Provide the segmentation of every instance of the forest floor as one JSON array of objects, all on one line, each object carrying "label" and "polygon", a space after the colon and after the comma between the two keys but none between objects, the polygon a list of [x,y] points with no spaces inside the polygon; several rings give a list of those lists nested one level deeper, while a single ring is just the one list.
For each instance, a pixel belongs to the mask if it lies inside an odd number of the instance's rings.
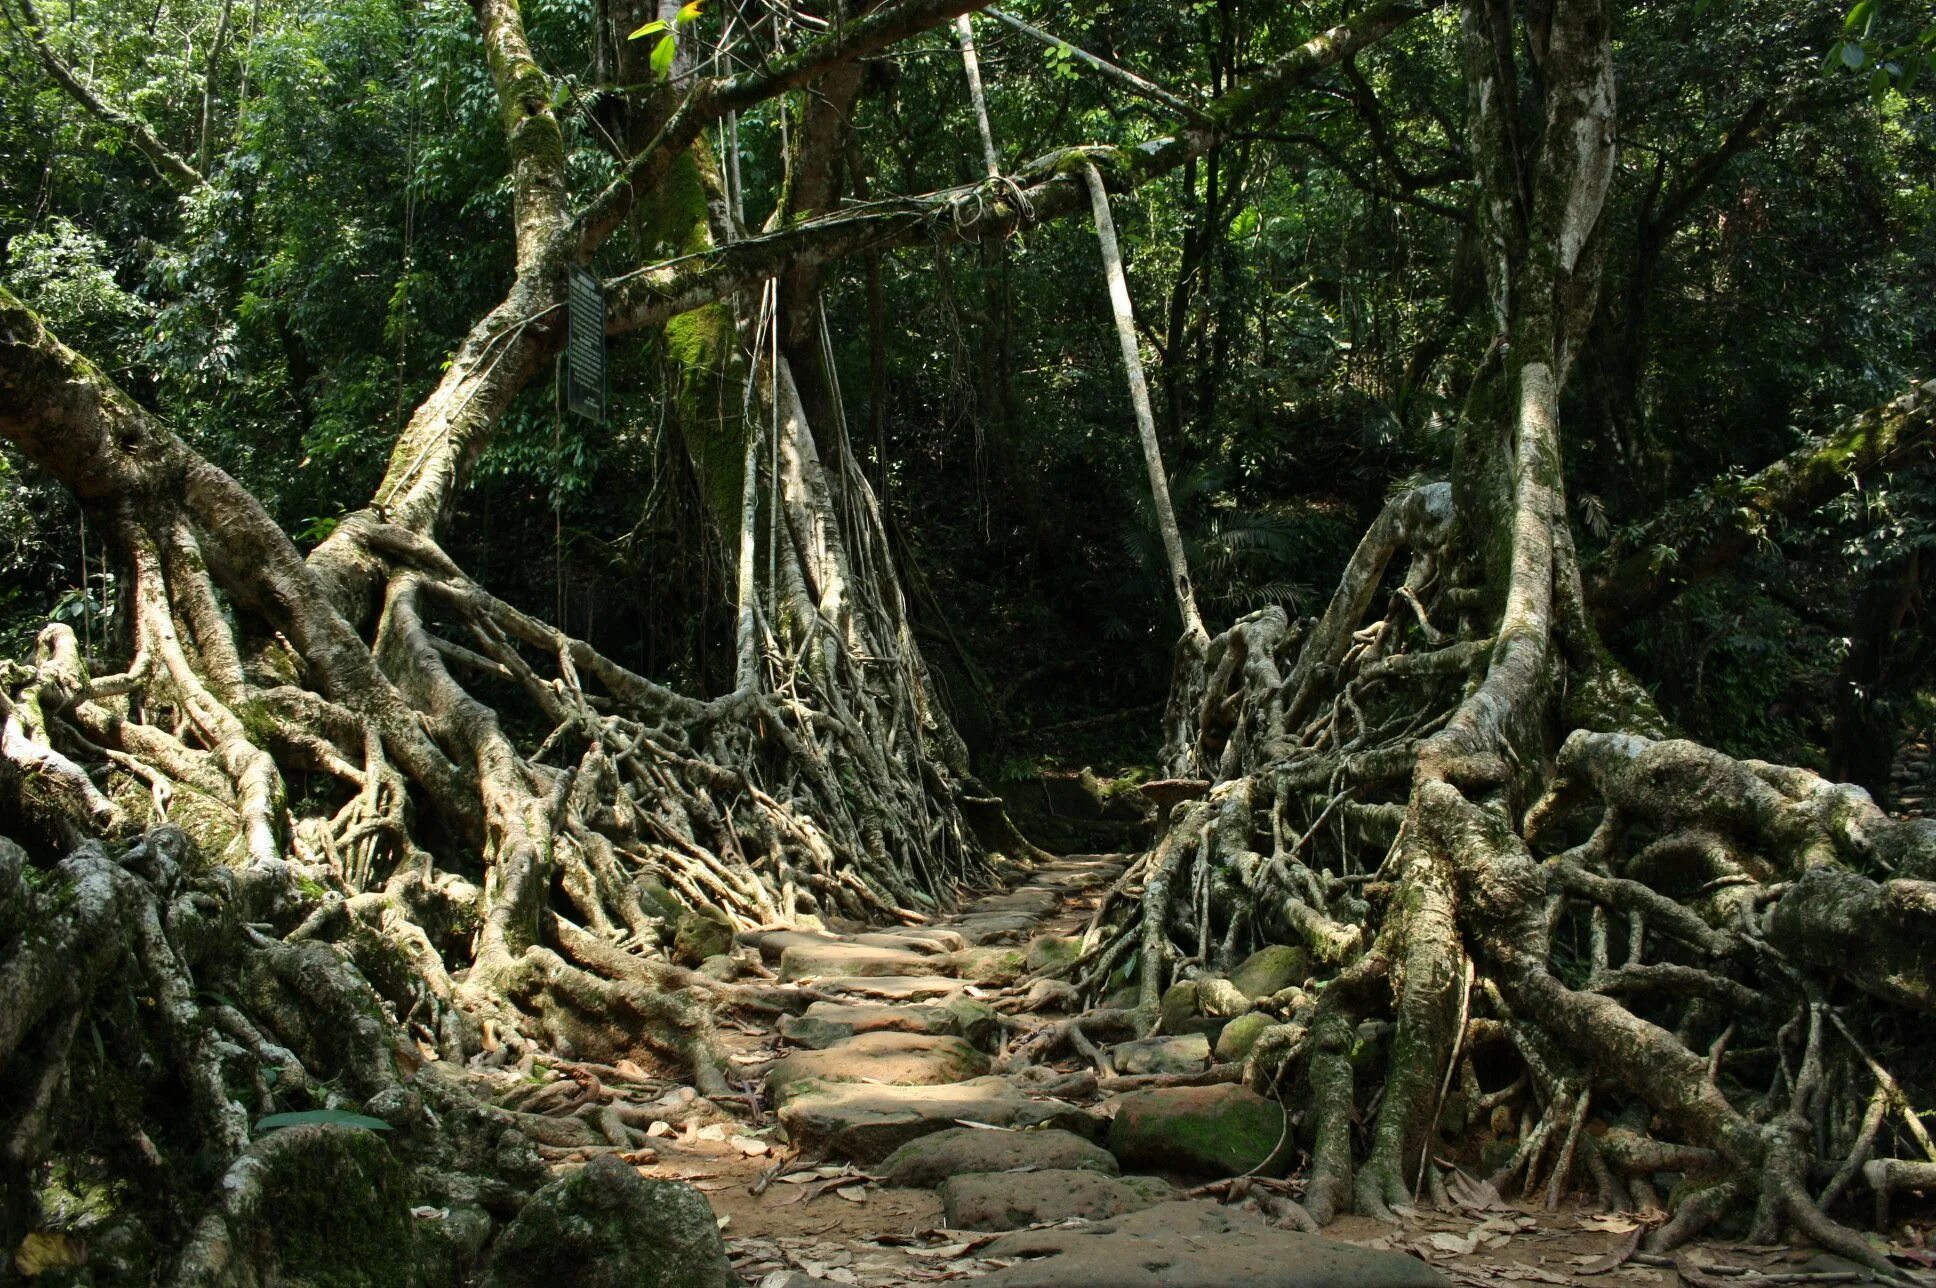
[{"label": "forest floor", "polygon": [[[1069,1018],[1031,969],[1080,932],[1104,891],[1126,871],[1127,855],[1071,856],[1011,875],[1007,886],[930,925],[840,933],[777,931],[741,935],[735,949],[743,973],[800,993],[809,1006],[772,1027],[730,1026],[726,1035],[743,1100],[710,1102],[630,1064],[548,1088],[644,1103],[664,1119],[651,1148],[624,1156],[645,1177],[689,1181],[713,1203],[735,1265],[749,1285],[796,1288],[819,1282],[886,1287],[986,1278],[989,1286],[1185,1284],[1527,1284],[1662,1288],[1853,1282],[1868,1277],[1859,1267],[1811,1249],[1704,1243],[1660,1259],[1636,1252],[1652,1214],[1611,1213],[1570,1199],[1554,1210],[1502,1200],[1490,1186],[1454,1175],[1450,1210],[1422,1204],[1395,1227],[1349,1216],[1332,1224],[1319,1243],[1272,1219],[1297,1192],[1295,1156],[1281,1151],[1262,1173],[1289,1171],[1293,1180],[1231,1183],[1177,1135],[1173,1151],[1110,1126],[1125,1097],[1158,1088],[1188,1111],[1215,1117],[1217,1095],[1248,1095],[1233,1088],[1196,1088],[1209,1064],[1207,1038],[1107,1047],[1048,1064],[1029,1063],[1028,1039]],[[1116,1180],[1119,1163],[1092,1140],[1126,1156],[1120,1171],[1155,1174]],[[552,1151],[560,1169],[584,1160],[583,1153]],[[566,1076],[543,1068],[524,1071],[533,1083]]]}]

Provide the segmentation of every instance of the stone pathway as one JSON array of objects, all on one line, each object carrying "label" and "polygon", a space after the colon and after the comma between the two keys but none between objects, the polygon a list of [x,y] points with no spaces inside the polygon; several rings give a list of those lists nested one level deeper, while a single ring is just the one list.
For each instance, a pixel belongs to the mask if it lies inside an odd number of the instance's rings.
[{"label": "stone pathway", "polygon": [[[780,930],[740,935],[732,960],[713,958],[707,972],[733,970],[807,1003],[769,1028],[732,1028],[727,1035],[745,1098],[714,1103],[630,1069],[637,1086],[601,1088],[629,1122],[653,1117],[652,1148],[618,1156],[645,1178],[691,1182],[710,1200],[742,1282],[767,1288],[836,1284],[891,1288],[975,1279],[989,1288],[1330,1288],[1431,1288],[1452,1283],[1679,1288],[1674,1269],[1607,1263],[1637,1225],[1618,1214],[1530,1211],[1492,1199],[1454,1211],[1409,1213],[1402,1228],[1346,1217],[1318,1236],[1289,1228],[1291,1185],[1278,1180],[1294,1160],[1281,1107],[1234,1085],[1180,1086],[1215,1060],[1232,1060],[1249,1002],[1303,981],[1306,964],[1269,949],[1202,994],[1165,996],[1165,1037],[1120,1044],[1046,1068],[1016,1058],[1028,1033],[1068,1017],[1029,1009],[1032,970],[1070,957],[1072,939],[1128,864],[1126,855],[1060,858],[934,925],[837,933]],[[565,1166],[596,1152],[552,1155]]]},{"label": "stone pathway", "polygon": [[1236,1086],[1146,1088],[1115,1095],[1113,1084],[1208,1069],[1213,1049],[1205,1033],[1113,1048],[1115,1077],[1099,1080],[1089,1062],[1003,1069],[1017,1041],[1066,1015],[1022,1010],[1031,969],[1064,959],[1103,891],[1126,870],[1126,855],[1060,858],[935,924],[843,934],[782,929],[739,936],[741,962],[813,1000],[773,1030],[733,1033],[734,1060],[746,1070],[751,1122],[685,1128],[641,1173],[692,1179],[712,1198],[742,1276],[763,1288],[802,1288],[815,1283],[894,1286],[979,1278],[992,1288],[1032,1285],[1307,1286],[1426,1288],[1447,1282],[1419,1258],[1282,1229],[1257,1211],[1190,1194],[1191,1188],[1254,1168],[1267,1177],[1289,1153],[1281,1108]]}]

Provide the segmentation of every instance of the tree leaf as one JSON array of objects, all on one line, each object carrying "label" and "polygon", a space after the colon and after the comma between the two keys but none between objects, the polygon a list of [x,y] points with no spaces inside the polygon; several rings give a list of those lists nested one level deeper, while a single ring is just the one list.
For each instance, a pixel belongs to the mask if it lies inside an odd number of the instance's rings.
[{"label": "tree leaf", "polygon": [[1866,61],[1866,51],[1860,43],[1850,41],[1842,44],[1840,52],[1842,61],[1849,69],[1854,70],[1860,69]]},{"label": "tree leaf", "polygon": [[668,24],[663,20],[656,20],[643,25],[629,34],[627,39],[634,40],[666,30]]},{"label": "tree leaf", "polygon": [[391,1131],[391,1125],[379,1119],[339,1109],[320,1109],[269,1115],[257,1121],[254,1128],[258,1134],[283,1128],[312,1125],[324,1125],[353,1127],[376,1131]]},{"label": "tree leaf", "polygon": [[677,26],[682,27],[686,26],[697,20],[701,15],[703,0],[691,0],[683,5],[677,13],[675,21]]},{"label": "tree leaf", "polygon": [[663,76],[668,73],[676,56],[677,44],[676,37],[668,32],[655,46],[650,56],[650,67],[654,76]]}]

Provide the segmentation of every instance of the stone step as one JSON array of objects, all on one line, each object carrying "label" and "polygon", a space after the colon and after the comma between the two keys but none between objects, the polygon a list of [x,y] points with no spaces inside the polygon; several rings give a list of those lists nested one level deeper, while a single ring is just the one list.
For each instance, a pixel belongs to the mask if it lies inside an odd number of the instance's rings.
[{"label": "stone step", "polygon": [[1026,939],[1037,930],[1041,918],[1030,914],[1000,913],[967,916],[950,924],[951,928],[961,935],[970,945],[979,946],[993,943],[1018,942]]},{"label": "stone step", "polygon": [[887,1158],[876,1171],[886,1186],[932,1190],[952,1175],[1007,1172],[1023,1169],[1083,1170],[1113,1177],[1120,1172],[1114,1156],[1087,1139],[1065,1130],[994,1131],[965,1127],[950,1127],[908,1142]]},{"label": "stone step", "polygon": [[780,1035],[797,1045],[816,1049],[829,1047],[859,1034],[886,1032],[938,1036],[959,1036],[978,1046],[999,1029],[993,1009],[964,995],[939,1004],[852,1003],[814,1002],[799,1016],[782,1016],[779,1026]]},{"label": "stone step", "polygon": [[814,930],[782,929],[751,930],[740,933],[734,938],[739,945],[758,947],[764,960],[777,962],[788,947],[814,948],[822,945],[851,944],[932,954],[946,954],[967,946],[967,942],[954,932],[938,927],[910,927],[903,929],[862,932],[846,935]]},{"label": "stone step", "polygon": [[921,1087],[885,1086],[859,1083],[827,1084],[793,1097],[778,1113],[792,1141],[804,1150],[817,1151],[868,1165],[880,1162],[909,1141],[968,1122],[1019,1128],[1048,1126],[1094,1137],[1101,1125],[1092,1116],[1075,1105],[1056,1100],[1029,1098],[1000,1077],[984,1077],[952,1084]]},{"label": "stone step", "polygon": [[775,1103],[782,1106],[799,1095],[828,1084],[863,1083],[903,1086],[923,1086],[962,1082],[989,1074],[989,1058],[957,1036],[877,1032],[858,1035],[824,1049],[795,1051],[778,1062],[769,1072],[766,1086]]},{"label": "stone step", "polygon": [[947,975],[953,973],[952,961],[947,957],[895,947],[881,947],[837,941],[811,944],[792,943],[781,952],[779,973],[782,980],[793,981],[831,977],[910,977]]},{"label": "stone step", "polygon": [[1082,1170],[1041,1170],[1029,1172],[971,1173],[952,1176],[938,1187],[946,1228],[984,1232],[1012,1231],[1038,1224],[1076,1219],[1096,1222],[1146,1208],[1173,1198],[1173,1187],[1158,1178],[1140,1177],[1121,1179]]},{"label": "stone step", "polygon": [[857,934],[848,937],[849,942],[867,946],[889,948],[904,948],[912,951],[944,954],[958,951],[968,946],[967,942],[957,933],[942,926],[930,926],[898,928]]},{"label": "stone step", "polygon": [[918,1002],[955,997],[962,994],[967,986],[958,979],[937,975],[889,976],[868,977],[836,976],[816,979],[814,988],[821,992],[899,1002]]},{"label": "stone step", "polygon": [[1058,910],[1063,897],[1054,890],[1024,887],[982,897],[970,905],[967,915],[1016,915],[1040,918]]},{"label": "stone step", "polygon": [[975,1253],[988,1260],[1017,1259],[1017,1263],[975,1281],[979,1288],[1445,1288],[1448,1280],[1422,1261],[1401,1253],[1363,1248],[1333,1239],[1276,1228],[1246,1210],[1205,1201],[1172,1201],[1087,1225],[1022,1231],[1002,1236]]}]

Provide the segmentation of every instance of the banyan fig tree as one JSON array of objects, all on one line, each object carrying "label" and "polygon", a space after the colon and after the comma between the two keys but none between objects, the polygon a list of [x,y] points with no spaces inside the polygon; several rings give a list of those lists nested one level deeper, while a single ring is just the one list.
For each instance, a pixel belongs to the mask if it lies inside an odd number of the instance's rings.
[{"label": "banyan fig tree", "polygon": [[[1752,506],[1667,512],[1646,542],[1678,557],[1584,566],[1566,500],[1573,376],[1599,324],[1622,139],[1612,3],[1400,0],[1353,9],[1185,97],[1085,54],[1162,129],[1130,147],[1073,134],[1004,173],[984,91],[1000,96],[1001,59],[975,64],[969,0],[830,3],[824,16],[760,5],[599,4],[595,94],[542,60],[514,0],[472,0],[468,22],[511,197],[499,300],[469,324],[392,437],[378,484],[306,554],[260,500],[170,423],[143,381],[73,349],[29,302],[0,287],[0,440],[75,501],[119,588],[104,640],[55,622],[0,677],[0,816],[23,846],[0,846],[0,1247],[21,1243],[42,1188],[84,1154],[124,1186],[168,1182],[176,1209],[142,1227],[183,1282],[213,1281],[247,1251],[251,1198],[330,1135],[264,1130],[270,1111],[364,1114],[395,1130],[447,1194],[505,1209],[543,1173],[533,1147],[642,1144],[641,1125],[616,1114],[539,1115],[484,1103],[458,1072],[553,1052],[582,1061],[658,1060],[710,1097],[735,1092],[715,1021],[792,1004],[773,990],[694,971],[709,932],[826,921],[919,922],[1032,849],[979,778],[922,649],[905,551],[846,413],[827,297],[841,272],[907,247],[999,246],[1052,219],[1102,227],[1113,319],[1137,394],[1120,450],[1148,472],[1184,630],[1163,731],[1168,817],[1059,971],[1097,1008],[1030,1041],[1156,1028],[1170,987],[1219,976],[1261,944],[1304,947],[1310,978],[1267,1000],[1273,1023],[1235,1076],[1291,1105],[1308,1158],[1302,1206],[1316,1222],[1423,1202],[1460,1166],[1549,1201],[1583,1188],[1622,1208],[1672,1204],[1660,1248],[1743,1211],[1755,1236],[1802,1235],[1887,1272],[1851,1224],[1859,1195],[1936,1181],[1936,1156],[1886,1034],[1923,1033],[1936,998],[1936,826],[1887,816],[1863,790],[1682,739],[1599,634],[1625,602],[1664,603],[1750,541],[1739,514],[1806,514],[1869,471],[1927,454],[1936,386],[1921,385],[1757,477]],[[1303,94],[1356,99],[1385,38],[1402,30],[1458,67],[1466,98],[1445,193],[1487,339],[1459,357],[1461,402],[1437,475],[1392,491],[1315,619],[1269,605],[1217,633],[1193,596],[1110,205],[1244,148],[1305,148],[1278,120]],[[461,496],[518,402],[561,356],[573,269],[604,278],[609,341],[664,335],[684,388],[730,394],[731,414],[706,418],[669,388],[663,448],[714,470],[705,540],[732,570],[732,685],[707,693],[660,682],[472,576],[454,555]],[[853,119],[905,52],[959,42],[976,88],[964,184],[867,196]],[[189,202],[207,199],[212,87],[190,148],[94,88],[26,0],[4,0],[12,32],[76,109],[135,148]],[[750,222],[739,118],[776,104],[771,215]],[[604,166],[589,183],[564,142],[566,114],[594,127]],[[383,1165],[336,1159],[372,1185]]]}]

